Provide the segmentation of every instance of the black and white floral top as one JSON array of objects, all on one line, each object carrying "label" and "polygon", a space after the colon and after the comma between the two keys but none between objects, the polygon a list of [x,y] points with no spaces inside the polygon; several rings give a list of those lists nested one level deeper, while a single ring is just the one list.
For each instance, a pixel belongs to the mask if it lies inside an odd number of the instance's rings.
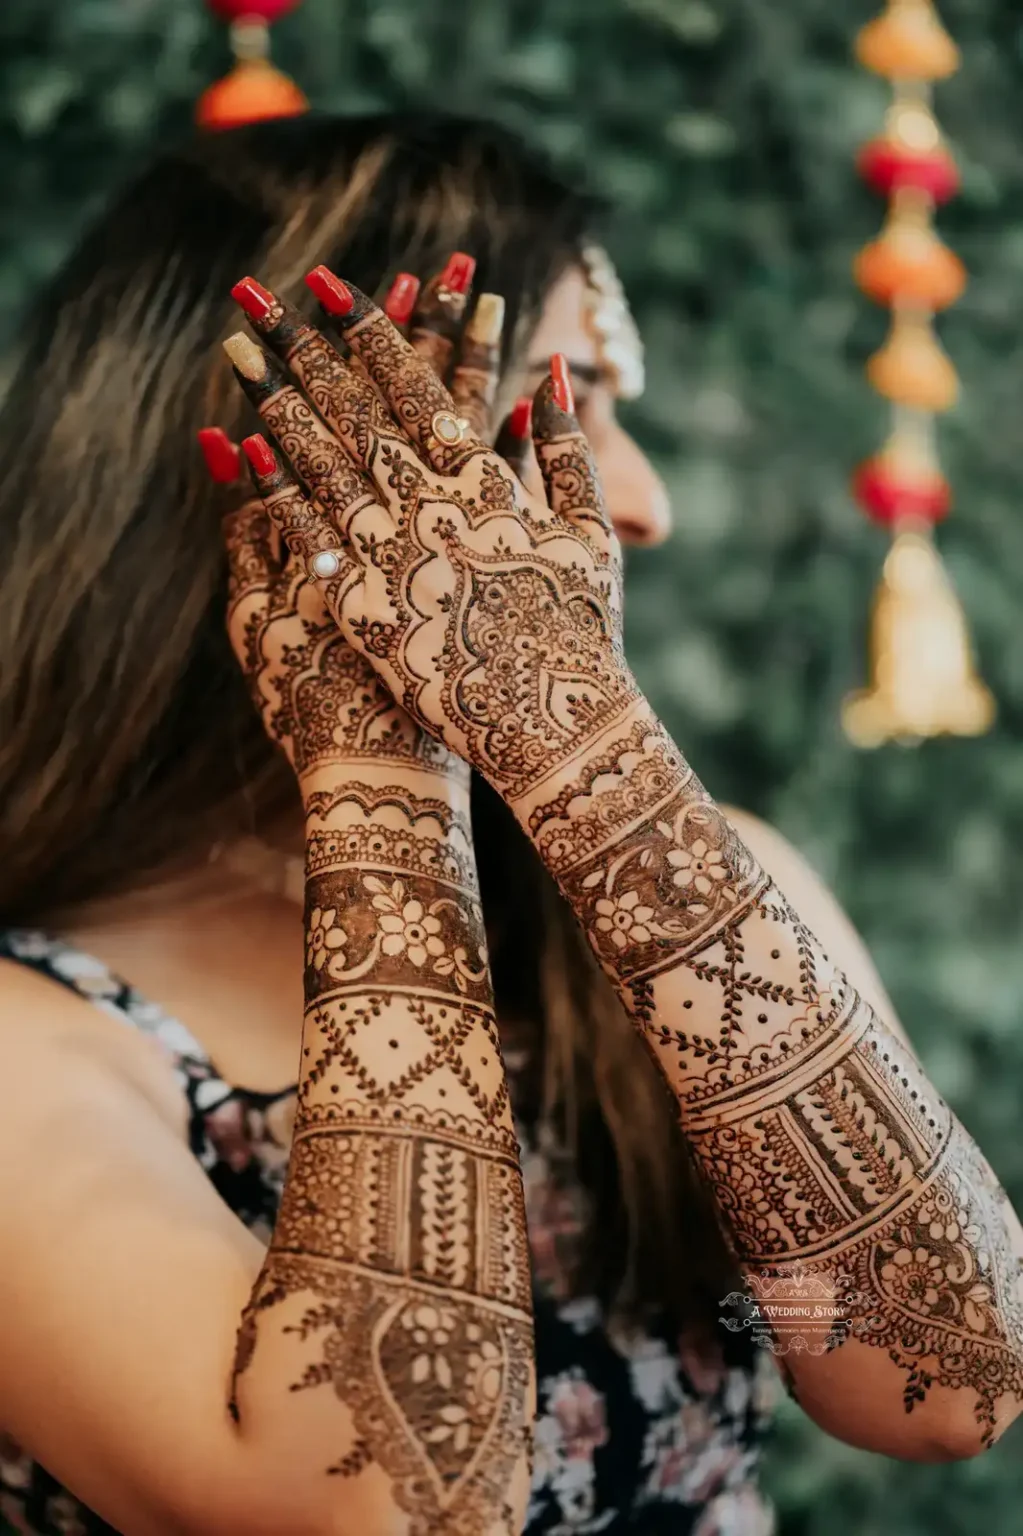
[{"label": "black and white floral top", "polygon": [[[771,1536],[774,1520],[757,1487],[758,1441],[777,1394],[769,1358],[737,1341],[735,1354],[714,1368],[657,1330],[621,1336],[610,1330],[595,1299],[577,1296],[566,1300],[565,1257],[581,1224],[580,1192],[558,1172],[562,1162],[542,1138],[519,1126],[533,1263],[538,1394],[533,1485],[524,1536]],[[35,931],[0,932],[0,957],[17,961],[72,989],[125,1024],[145,1031],[165,1050],[188,1100],[190,1147],[227,1204],[251,1230],[268,1240],[278,1209],[290,1143],[294,1088],[269,1095],[226,1085],[192,1034],[91,957]],[[0,1528],[43,1536],[93,1536],[113,1529],[73,1498],[39,1465],[0,1434]],[[514,1099],[515,1062],[508,1062]]]}]

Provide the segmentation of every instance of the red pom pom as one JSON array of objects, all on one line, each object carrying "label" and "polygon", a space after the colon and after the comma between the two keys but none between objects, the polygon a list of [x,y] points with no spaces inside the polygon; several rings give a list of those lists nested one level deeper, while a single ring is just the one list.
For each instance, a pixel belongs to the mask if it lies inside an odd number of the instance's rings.
[{"label": "red pom pom", "polygon": [[896,145],[886,139],[876,139],[865,145],[858,158],[858,168],[863,179],[886,198],[902,188],[912,188],[928,194],[937,203],[946,202],[959,188],[959,175],[952,157],[942,149],[920,152]]},{"label": "red pom pom", "polygon": [[257,18],[269,24],[274,22],[297,6],[301,0],[207,0],[208,7],[222,19],[228,22],[233,22],[245,17]]},{"label": "red pom pom", "polygon": [[949,484],[938,472],[900,467],[882,454],[862,463],[853,475],[852,489],[855,499],[874,521],[888,525],[900,518],[914,518],[930,522],[940,521],[948,512],[951,504],[951,490]]}]

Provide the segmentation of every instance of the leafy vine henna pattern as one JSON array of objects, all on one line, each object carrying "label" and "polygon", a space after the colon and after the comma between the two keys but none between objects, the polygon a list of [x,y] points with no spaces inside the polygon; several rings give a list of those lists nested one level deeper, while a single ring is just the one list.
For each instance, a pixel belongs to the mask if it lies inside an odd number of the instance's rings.
[{"label": "leafy vine henna pattern", "polygon": [[981,1442],[992,1439],[1004,1402],[1023,1399],[1023,1301],[1020,1252],[1008,1203],[984,1159],[927,1081],[914,1057],[835,968],[766,872],[759,867],[656,719],[644,708],[627,725],[604,732],[550,797],[537,796],[522,821],[583,924],[598,959],[622,993],[678,1102],[687,1139],[714,1195],[737,1256],[749,1274],[772,1280],[796,1264],[827,1277],[846,1311],[830,1342],[833,1349],[849,1337],[884,1349],[900,1371],[905,1411],[924,1401],[934,1384],[973,1392]]}]

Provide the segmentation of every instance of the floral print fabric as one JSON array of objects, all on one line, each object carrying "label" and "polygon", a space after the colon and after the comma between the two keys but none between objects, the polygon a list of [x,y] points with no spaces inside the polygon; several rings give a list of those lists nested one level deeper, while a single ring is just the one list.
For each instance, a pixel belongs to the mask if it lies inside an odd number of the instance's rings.
[{"label": "floral print fabric", "polygon": [[[533,1482],[525,1536],[772,1536],[773,1518],[757,1487],[758,1443],[777,1394],[774,1374],[766,1355],[724,1331],[721,1358],[712,1362],[654,1328],[628,1333],[610,1328],[595,1299],[570,1295],[566,1280],[583,1217],[582,1196],[565,1159],[544,1128],[519,1125],[533,1262],[538,1395]],[[152,1037],[165,1052],[188,1102],[190,1148],[231,1210],[265,1242],[273,1230],[289,1153],[295,1090],[263,1095],[225,1084],[192,1034],[89,956],[37,932],[0,932],[0,956],[28,965]],[[0,1526],[31,1536],[101,1536],[113,1529],[81,1505],[11,1441],[0,1435]],[[324,912],[311,937],[318,964],[327,965],[345,942],[334,913]],[[430,934],[418,914],[396,906],[391,924],[395,940],[431,951]],[[607,914],[614,926],[643,921],[640,911]],[[513,1102],[517,1075],[524,1064],[507,1052]],[[717,878],[709,865],[691,878]]]}]

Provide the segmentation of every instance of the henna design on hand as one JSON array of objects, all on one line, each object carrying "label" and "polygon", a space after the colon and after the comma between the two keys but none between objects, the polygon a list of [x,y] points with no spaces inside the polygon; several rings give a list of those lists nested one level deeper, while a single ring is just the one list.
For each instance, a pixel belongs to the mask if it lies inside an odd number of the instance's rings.
[{"label": "henna design on hand", "polygon": [[464,781],[464,771],[439,743],[419,729],[397,705],[365,657],[355,652],[339,633],[317,585],[297,566],[276,567],[270,545],[270,520],[261,506],[251,503],[227,521],[225,530],[229,565],[229,633],[269,736],[286,752],[301,782],[316,784],[322,770],[364,761],[377,764],[392,761],[450,774]]},{"label": "henna design on hand", "polygon": [[[549,379],[538,395],[535,425],[538,451],[546,462],[551,506],[532,500],[499,459],[476,440],[466,444],[456,473],[439,474],[422,466],[407,439],[422,440],[434,412],[455,407],[436,377],[423,382],[424,365],[378,308],[352,288],[350,308],[336,320],[379,391],[350,428],[330,405],[343,447],[386,505],[350,516],[335,509],[347,497],[345,475],[322,449],[322,431],[294,388],[259,394],[261,407],[316,502],[331,508],[360,571],[326,586],[326,599],[345,636],[369,657],[404,710],[482,772],[512,802],[577,755],[596,732],[631,709],[637,695],[621,646],[621,583],[617,544],[601,500],[591,457],[574,417],[556,404]],[[298,370],[316,349],[306,327],[282,310],[262,322],[265,334],[285,338],[289,365]],[[335,392],[346,365],[333,353],[328,364]],[[379,403],[381,395],[395,416],[386,420]],[[249,388],[254,367],[240,370]]]},{"label": "henna design on hand", "polygon": [[743,844],[658,723],[642,709],[624,730],[608,731],[554,795],[534,803],[524,823],[582,922],[597,957],[620,990],[678,1101],[687,1140],[711,1187],[736,1253],[749,1274],[767,1279],[786,1275],[789,1264],[826,1277],[846,1310],[829,1343],[834,1348],[849,1338],[883,1349],[904,1374],[904,1407],[910,1413],[934,1384],[972,1390],[981,1443],[991,1440],[1006,1393],[1023,1400],[1023,1310],[1019,1255],[1011,1250],[1005,1198],[983,1158],[927,1081],[913,1057],[828,960],[815,938]]},{"label": "henna design on hand", "polygon": [[471,431],[482,440],[487,440],[492,429],[492,414],[500,378],[501,344],[505,311],[504,299],[497,294],[481,294],[463,336],[451,382],[451,396],[459,417],[467,422]]},{"label": "henna design on hand", "polygon": [[409,339],[412,348],[429,366],[440,381],[446,380],[467,305],[476,262],[457,252],[449,261],[443,271],[423,286],[410,324]]}]

